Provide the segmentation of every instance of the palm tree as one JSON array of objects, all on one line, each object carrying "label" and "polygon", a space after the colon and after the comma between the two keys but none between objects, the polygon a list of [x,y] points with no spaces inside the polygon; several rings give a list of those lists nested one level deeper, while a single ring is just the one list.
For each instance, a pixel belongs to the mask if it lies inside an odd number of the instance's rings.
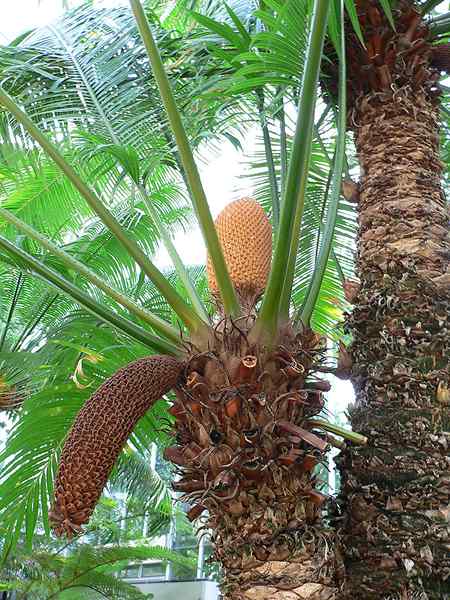
[{"label": "palm tree", "polygon": [[[74,253],[69,254],[60,247],[65,230],[52,233],[59,245],[10,210],[3,209],[2,217],[58,258],[56,270],[4,237],[1,242],[8,255],[52,282],[100,318],[162,354],[134,362],[109,379],[83,407],[65,443],[55,485],[56,499],[49,519],[57,532],[75,533],[89,517],[121,447],[139,419],[156,400],[175,386],[177,398],[169,411],[177,418],[177,444],[166,451],[182,471],[175,488],[194,501],[190,514],[192,519],[206,508],[216,536],[216,556],[224,568],[224,590],[231,595],[244,583],[249,595],[260,582],[259,563],[269,569],[263,587],[271,591],[271,583],[293,589],[311,585],[333,589],[334,563],[332,532],[318,529],[320,508],[325,498],[315,487],[314,466],[320,461],[327,446],[326,421],[311,419],[322,409],[321,390],[325,385],[309,374],[323,362],[323,339],[306,325],[296,329],[281,315],[270,297],[255,323],[255,305],[265,287],[272,250],[271,227],[262,209],[253,200],[234,204],[232,218],[247,217],[254,226],[241,240],[243,253],[255,241],[254,253],[233,258],[226,218],[220,245],[174,99],[140,3],[132,5],[149,54],[155,78],[145,85],[155,91],[155,79],[164,102],[179,152],[168,154],[172,165],[179,161],[203,232],[210,257],[210,287],[215,296],[220,317],[209,316],[166,235],[166,239],[187,298],[187,302],[156,268],[99,197],[121,167],[115,180],[132,188],[155,224],[159,217],[148,197],[151,164],[138,162],[131,141],[144,139],[140,152],[148,154],[160,138],[170,149],[171,139],[156,101],[148,115],[154,121],[152,145],[144,146],[150,135],[144,121],[136,119],[137,100],[149,103],[148,96],[135,87],[127,71],[114,72],[114,85],[123,84],[130,95],[119,98],[120,111],[109,103],[106,111],[104,92],[98,93],[96,79],[99,66],[83,63],[81,52],[94,36],[80,35],[80,56],[74,55],[72,36],[76,26],[68,27],[68,40],[62,44],[79,79],[71,88],[65,77],[63,58],[58,55],[44,63],[52,76],[63,80],[59,92],[65,98],[82,93],[83,105],[92,108],[105,139],[95,138],[84,110],[72,113],[68,124],[60,122],[67,100],[54,110],[58,137],[62,131],[68,152],[75,148],[73,128],[90,131],[83,149],[95,176],[95,190],[87,186],[63,155],[41,130],[48,129],[48,99],[55,103],[39,77],[31,86],[29,69],[17,70],[17,54],[4,71],[12,76],[4,85],[37,111],[40,129],[17,105],[10,95],[3,93],[2,100],[25,130],[9,125],[17,135],[30,134],[61,169],[120,243],[135,260],[142,272],[170,304],[181,325],[182,332],[153,312],[142,310],[109,287]],[[50,491],[21,478],[14,450],[36,421],[40,393],[49,394],[48,385],[25,406],[25,416],[13,434],[6,451],[8,485],[19,484],[12,496],[21,501],[8,513],[11,532],[21,531],[24,503],[33,516],[37,493],[47,497]],[[73,270],[151,326],[151,333],[98,301],[61,274],[61,267]],[[297,165],[309,163],[309,155],[300,152],[286,180],[291,204],[279,217],[286,230],[297,229],[292,241],[299,239],[300,212],[295,226],[292,222]],[[52,414],[68,421],[74,415],[59,408],[65,404],[58,389],[54,398]],[[268,522],[264,527],[241,538],[242,523],[251,528],[256,511]],[[317,548],[302,541],[294,553],[289,549],[304,529],[317,538]],[[51,480],[55,467],[55,453],[49,458],[45,451],[46,469],[38,475]],[[278,297],[285,282],[275,267],[271,293]],[[311,67],[316,74],[309,83],[314,90],[321,53],[311,52]],[[23,52],[31,63],[40,55],[34,39]],[[290,239],[280,234],[282,262],[290,253]],[[295,264],[285,291],[284,311],[288,310]],[[71,152],[80,170],[87,170],[80,153]],[[97,358],[91,344],[84,344],[84,357]],[[299,559],[311,555],[304,571],[297,574]],[[275,568],[282,557],[287,566],[283,576]],[[120,47],[119,57],[130,44],[129,25],[126,40]],[[103,417],[96,419],[88,407],[98,410],[103,405]],[[306,126],[311,128],[314,105],[310,104]],[[110,53],[104,60],[109,73],[114,67]],[[89,477],[73,470],[77,464],[90,473]],[[134,47],[128,54],[141,67]],[[268,343],[268,336],[281,336],[274,345]],[[322,32],[318,39],[320,49],[326,15],[322,15]],[[157,232],[164,238],[165,229],[161,223]],[[339,175],[334,183],[336,205]],[[246,570],[256,561],[250,579]],[[50,224],[40,221],[39,228],[45,230]],[[108,49],[110,41],[93,52]],[[277,509],[273,501],[278,493],[280,500]],[[229,275],[222,249],[225,253],[232,279]],[[84,441],[80,448],[77,430]],[[65,432],[58,428],[61,441]],[[33,143],[27,135],[25,145]]]},{"label": "palm tree", "polygon": [[[207,510],[225,598],[338,598],[342,584],[341,558],[334,531],[320,517],[324,500],[315,471],[330,444],[343,445],[331,433],[354,443],[342,459],[346,595],[353,598],[408,597],[416,591],[442,598],[447,572],[445,527],[441,525],[448,497],[442,417],[428,396],[432,390],[441,404],[448,402],[446,356],[444,208],[436,175],[428,191],[437,148],[436,81],[429,31],[411,2],[352,2],[334,1],[264,3],[251,19],[240,5],[225,8],[221,19],[193,12],[207,36],[180,37],[157,28],[157,11],[150,11],[161,55],[139,0],[129,0],[153,71],[151,77],[128,12],[121,11],[121,28],[110,19],[91,21],[80,10],[65,31],[26,41],[2,56],[5,76],[0,101],[19,125],[2,115],[6,157],[22,160],[18,178],[50,170],[61,179],[46,156],[64,173],[69,209],[52,226],[41,211],[31,210],[26,223],[12,200],[0,217],[24,233],[31,248],[23,246],[10,228],[0,243],[12,263],[37,274],[110,327],[86,331],[87,320],[72,313],[55,326],[68,340],[46,329],[44,343],[54,337],[76,356],[74,367],[109,351],[107,367],[99,379],[124,359],[109,352],[115,335],[125,336],[133,354],[160,353],[131,363],[107,380],[83,406],[65,442],[56,479],[55,499],[50,518],[57,533],[75,534],[88,519],[129,434],[137,445],[146,441],[145,421],[164,414],[167,406],[155,401],[172,389],[176,390],[170,409],[176,437],[165,453],[179,471],[174,488],[192,502],[191,519]],[[57,451],[87,391],[62,387],[53,372],[28,403],[2,458],[8,461],[3,486],[18,485],[0,505],[6,515],[12,542],[24,525],[31,536],[39,506],[45,515],[52,488]],[[214,226],[186,132],[193,141],[206,129],[219,134],[219,116],[227,114],[227,126],[246,110],[252,110],[261,128],[265,158],[254,166],[255,181],[265,184],[261,202],[271,216],[275,242],[271,269],[271,229],[264,213],[253,200],[242,200],[227,207]],[[323,408],[326,343],[311,325],[329,330],[342,279],[349,275],[347,242],[352,230],[351,202],[359,198],[358,271],[361,287],[346,283],[347,298],[358,303],[347,323],[354,337],[351,354],[342,346],[338,374],[353,373],[358,396],[352,424],[370,439],[359,451],[354,446],[367,440],[317,417]],[[176,169],[188,191],[209,253],[208,283],[216,307],[207,311],[203,293],[179,258],[152,199],[152,186]],[[21,443],[37,424],[38,416],[57,419],[41,444],[42,467],[20,474],[19,463],[35,449],[20,453]],[[352,167],[345,159],[347,97],[358,157],[364,171],[360,186],[345,184],[345,201],[339,200],[342,171]],[[157,236],[165,242],[177,274],[170,282],[147,257]],[[411,236],[426,217],[432,244],[423,254],[420,242],[411,246],[403,217],[411,215]],[[317,122],[313,121],[326,25],[330,34],[320,83],[326,105]],[[109,273],[117,285],[105,284],[95,259],[106,247],[116,260]],[[414,198],[425,190],[436,199],[429,213],[399,197],[406,187]],[[386,338],[389,326],[419,340],[410,353],[409,344]],[[120,291],[128,274],[137,279],[133,299]],[[396,147],[398,179],[384,181]],[[127,210],[130,200],[147,215],[137,224]],[[371,204],[382,197],[392,204],[379,218]],[[397,385],[416,390],[412,403],[399,398]],[[288,112],[298,101],[298,120],[290,136]],[[408,115],[408,136],[399,133],[401,109]],[[431,23],[435,34],[447,31],[446,18]],[[164,299],[172,310],[157,314],[158,303],[147,298]],[[391,427],[402,410],[401,431]],[[61,393],[78,396],[66,406]],[[330,124],[337,129],[334,147],[330,140]],[[406,251],[426,262],[404,260]],[[431,11],[436,3],[424,2],[420,10]],[[66,241],[82,225],[73,246]],[[383,246],[377,241],[388,235],[396,237]],[[94,232],[99,230],[104,240],[96,246]],[[408,154],[410,138],[418,147]],[[188,83],[197,77],[194,95]],[[157,234],[145,239],[150,225]],[[184,107],[182,120],[175,99]],[[420,420],[410,417],[420,407]]]}]

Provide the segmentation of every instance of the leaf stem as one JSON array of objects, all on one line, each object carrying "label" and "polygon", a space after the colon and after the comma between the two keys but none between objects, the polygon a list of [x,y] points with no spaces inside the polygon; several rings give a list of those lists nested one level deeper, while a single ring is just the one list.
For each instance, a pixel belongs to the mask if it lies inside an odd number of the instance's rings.
[{"label": "leaf stem", "polygon": [[313,426],[335,434],[356,444],[361,445],[366,445],[368,441],[367,437],[352,431],[346,429],[328,422],[328,421],[320,419],[311,419],[307,422]]},{"label": "leaf stem", "polygon": [[284,104],[284,100],[282,95],[280,95],[279,102],[279,109],[277,115],[279,119],[280,127],[280,166],[281,172],[280,176],[281,186],[281,193],[283,197],[285,189],[287,175],[288,163],[287,137],[286,126],[286,122]]},{"label": "leaf stem", "polygon": [[106,323],[119,329],[131,337],[159,352],[171,355],[180,355],[180,349],[172,344],[153,335],[129,320],[124,318],[93,299],[83,292],[76,286],[61,276],[60,274],[46,266],[34,257],[17,247],[4,237],[0,235],[0,246],[47,282],[51,284],[73,299],[91,313]]},{"label": "leaf stem", "polygon": [[273,219],[273,228],[275,232],[278,230],[280,213],[280,207],[278,187],[274,159],[269,131],[265,114],[264,113],[264,96],[261,90],[256,90],[257,100],[257,104],[260,123],[263,135],[263,141],[268,172],[269,182],[271,193],[272,215]]},{"label": "leaf stem", "polygon": [[23,283],[23,274],[21,271],[18,276],[13,297],[11,303],[6,320],[2,333],[0,341],[0,351],[2,350],[6,337],[9,326],[11,322],[12,318]]},{"label": "leaf stem", "polygon": [[60,259],[66,266],[84,277],[110,297],[147,323],[159,333],[171,340],[176,344],[180,344],[180,338],[177,330],[161,318],[143,309],[133,302],[128,298],[107,284],[96,274],[82,263],[60,248],[44,236],[17,217],[8,210],[0,208],[0,216],[16,227]]},{"label": "leaf stem", "polygon": [[143,184],[138,184],[138,189],[143,199],[145,208],[155,225],[173,264],[175,269],[183,284],[189,298],[193,306],[197,312],[205,322],[209,322],[209,316],[192,282],[188,272],[176,249],[168,232],[157,211],[154,207]]},{"label": "leaf stem", "polygon": [[228,271],[215,227],[194,157],[174,98],[173,93],[158,50],[140,0],[130,0],[130,4],[152,68],[174,137],[176,141],[180,157],[188,183],[188,187],[198,220],[214,269],[224,308],[226,314],[237,316],[240,309],[237,297],[231,280]]},{"label": "leaf stem", "polygon": [[[338,103],[339,107],[337,128],[338,132],[336,152],[333,163],[333,174],[331,186],[331,194],[322,241],[319,253],[303,306],[300,311],[299,319],[304,325],[309,326],[311,317],[319,294],[332,246],[341,190],[342,173],[344,164],[345,152],[347,111],[346,110],[346,87],[347,83],[346,75],[345,33],[343,25],[341,25],[339,55],[339,92]],[[344,24],[344,9],[343,0],[341,0],[341,24]]]},{"label": "leaf stem", "polygon": [[175,312],[191,331],[195,332],[206,326],[204,323],[191,307],[183,299],[169,283],[164,276],[147,257],[134,240],[129,237],[120,224],[92,190],[86,185],[73,168],[64,158],[57,148],[47,137],[4,91],[0,87],[0,102],[17,120],[28,132],[32,137],[54,161],[71,182],[102,221],[119,241],[151,280],[172,307]]},{"label": "leaf stem", "polygon": [[[177,272],[183,283],[193,305],[197,312],[205,322],[209,321],[208,315],[200,299],[178,254],[157,213],[153,208],[143,185],[138,185],[139,189],[143,197],[145,206],[146,206],[151,217],[155,224]],[[76,69],[80,76],[93,104],[104,124],[114,144],[120,147],[121,142],[105,112],[102,107],[79,62],[71,46],[57,28],[50,28],[55,36],[65,45],[74,64]],[[164,130],[164,134],[169,145],[170,150],[172,150],[172,143],[170,143],[170,136],[168,132]],[[175,162],[178,158],[178,166],[180,169],[179,159],[174,151]]]},{"label": "leaf stem", "polygon": [[278,323],[279,311],[288,312],[293,275],[293,270],[286,274],[286,266],[291,255],[291,262],[295,263],[295,256],[297,251],[300,225],[304,206],[304,200],[311,150],[311,141],[318,80],[330,1],[326,0],[314,0],[314,5],[299,104],[299,111],[281,213],[280,224],[269,281],[256,324],[255,334],[259,335],[264,332],[268,338],[274,336]]},{"label": "leaf stem", "polygon": [[432,20],[429,25],[430,32],[434,38],[440,35],[446,35],[450,33],[450,12],[445,15],[441,15],[440,20]]}]

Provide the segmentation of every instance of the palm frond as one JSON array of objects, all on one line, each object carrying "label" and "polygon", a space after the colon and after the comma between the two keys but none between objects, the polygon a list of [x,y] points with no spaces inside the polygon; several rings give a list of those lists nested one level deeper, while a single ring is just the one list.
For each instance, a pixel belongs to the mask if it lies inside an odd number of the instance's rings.
[{"label": "palm frond", "polygon": [[110,484],[113,489],[132,497],[143,506],[145,510],[159,511],[166,516],[169,523],[173,508],[172,504],[171,491],[168,485],[150,465],[150,458],[147,453],[143,454],[129,448],[121,456],[118,462],[117,467],[110,479]]}]

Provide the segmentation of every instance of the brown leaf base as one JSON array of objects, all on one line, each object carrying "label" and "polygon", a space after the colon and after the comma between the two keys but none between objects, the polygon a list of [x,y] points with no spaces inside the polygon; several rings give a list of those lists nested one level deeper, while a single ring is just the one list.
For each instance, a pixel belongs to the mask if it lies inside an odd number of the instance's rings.
[{"label": "brown leaf base", "polygon": [[314,467],[323,460],[328,446],[326,434],[314,431],[309,419],[320,412],[323,406],[321,384],[314,380],[313,373],[324,357],[323,339],[309,330],[295,335],[288,325],[272,349],[250,343],[248,335],[249,327],[245,321],[224,320],[217,327],[209,351],[192,353],[171,412],[176,418],[176,445],[166,450],[166,457],[176,463],[180,478],[174,485],[174,489],[185,494],[182,499],[193,504],[188,516],[194,519],[204,511],[208,512],[207,526],[213,533],[214,558],[222,567],[222,593],[225,600],[329,600],[336,597],[339,560],[335,550],[334,536],[321,526],[321,510],[326,498],[320,491]]}]

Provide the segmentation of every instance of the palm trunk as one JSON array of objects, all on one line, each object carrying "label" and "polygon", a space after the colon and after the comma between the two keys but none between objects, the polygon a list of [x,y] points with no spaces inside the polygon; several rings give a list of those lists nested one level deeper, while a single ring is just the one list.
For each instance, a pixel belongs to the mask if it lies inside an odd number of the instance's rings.
[{"label": "palm trunk", "polygon": [[320,337],[309,331],[297,336],[290,330],[282,333],[278,344],[271,350],[249,343],[247,320],[234,321],[227,320],[218,324],[208,352],[193,353],[171,412],[176,417],[177,445],[166,450],[166,457],[178,466],[180,478],[173,486],[193,505],[187,516],[195,520],[203,511],[208,510],[207,526],[212,532],[214,558],[221,566],[221,587],[223,600],[331,600],[337,598],[340,560],[335,550],[334,534],[321,523],[321,510],[325,497],[319,492],[314,467],[323,460],[327,444],[326,435],[314,434],[309,419],[320,412],[323,405],[321,390],[325,382],[312,381],[311,377],[323,354]]},{"label": "palm trunk", "polygon": [[[435,75],[428,65],[429,51],[422,44],[422,53],[407,53],[387,70],[378,67],[378,89],[361,94],[355,102],[351,119],[361,168],[357,267],[361,285],[346,325],[353,336],[351,351],[353,361],[352,378],[356,393],[356,404],[351,410],[352,427],[369,438],[369,445],[363,448],[353,448],[338,459],[342,478],[341,498],[346,512],[342,531],[347,579],[346,597],[354,599],[442,599],[450,597],[450,557],[449,362],[450,294],[448,213],[441,183],[442,166],[439,157],[439,115],[433,83]],[[401,2],[404,20],[399,22],[399,39],[404,28],[416,42],[422,29],[420,19],[407,2]],[[389,47],[399,49],[401,39]],[[383,78],[391,82],[383,88]]]},{"label": "palm trunk", "polygon": [[[307,481],[291,477],[278,482],[278,484],[261,485],[254,484],[231,505],[231,512],[219,507],[212,509],[210,523],[214,528],[213,542],[215,547],[214,559],[218,561],[222,569],[222,600],[331,600],[337,598],[336,574],[337,560],[334,548],[335,542],[333,533],[320,526],[315,502],[302,496]],[[234,513],[243,509],[243,514],[239,516]]]}]

